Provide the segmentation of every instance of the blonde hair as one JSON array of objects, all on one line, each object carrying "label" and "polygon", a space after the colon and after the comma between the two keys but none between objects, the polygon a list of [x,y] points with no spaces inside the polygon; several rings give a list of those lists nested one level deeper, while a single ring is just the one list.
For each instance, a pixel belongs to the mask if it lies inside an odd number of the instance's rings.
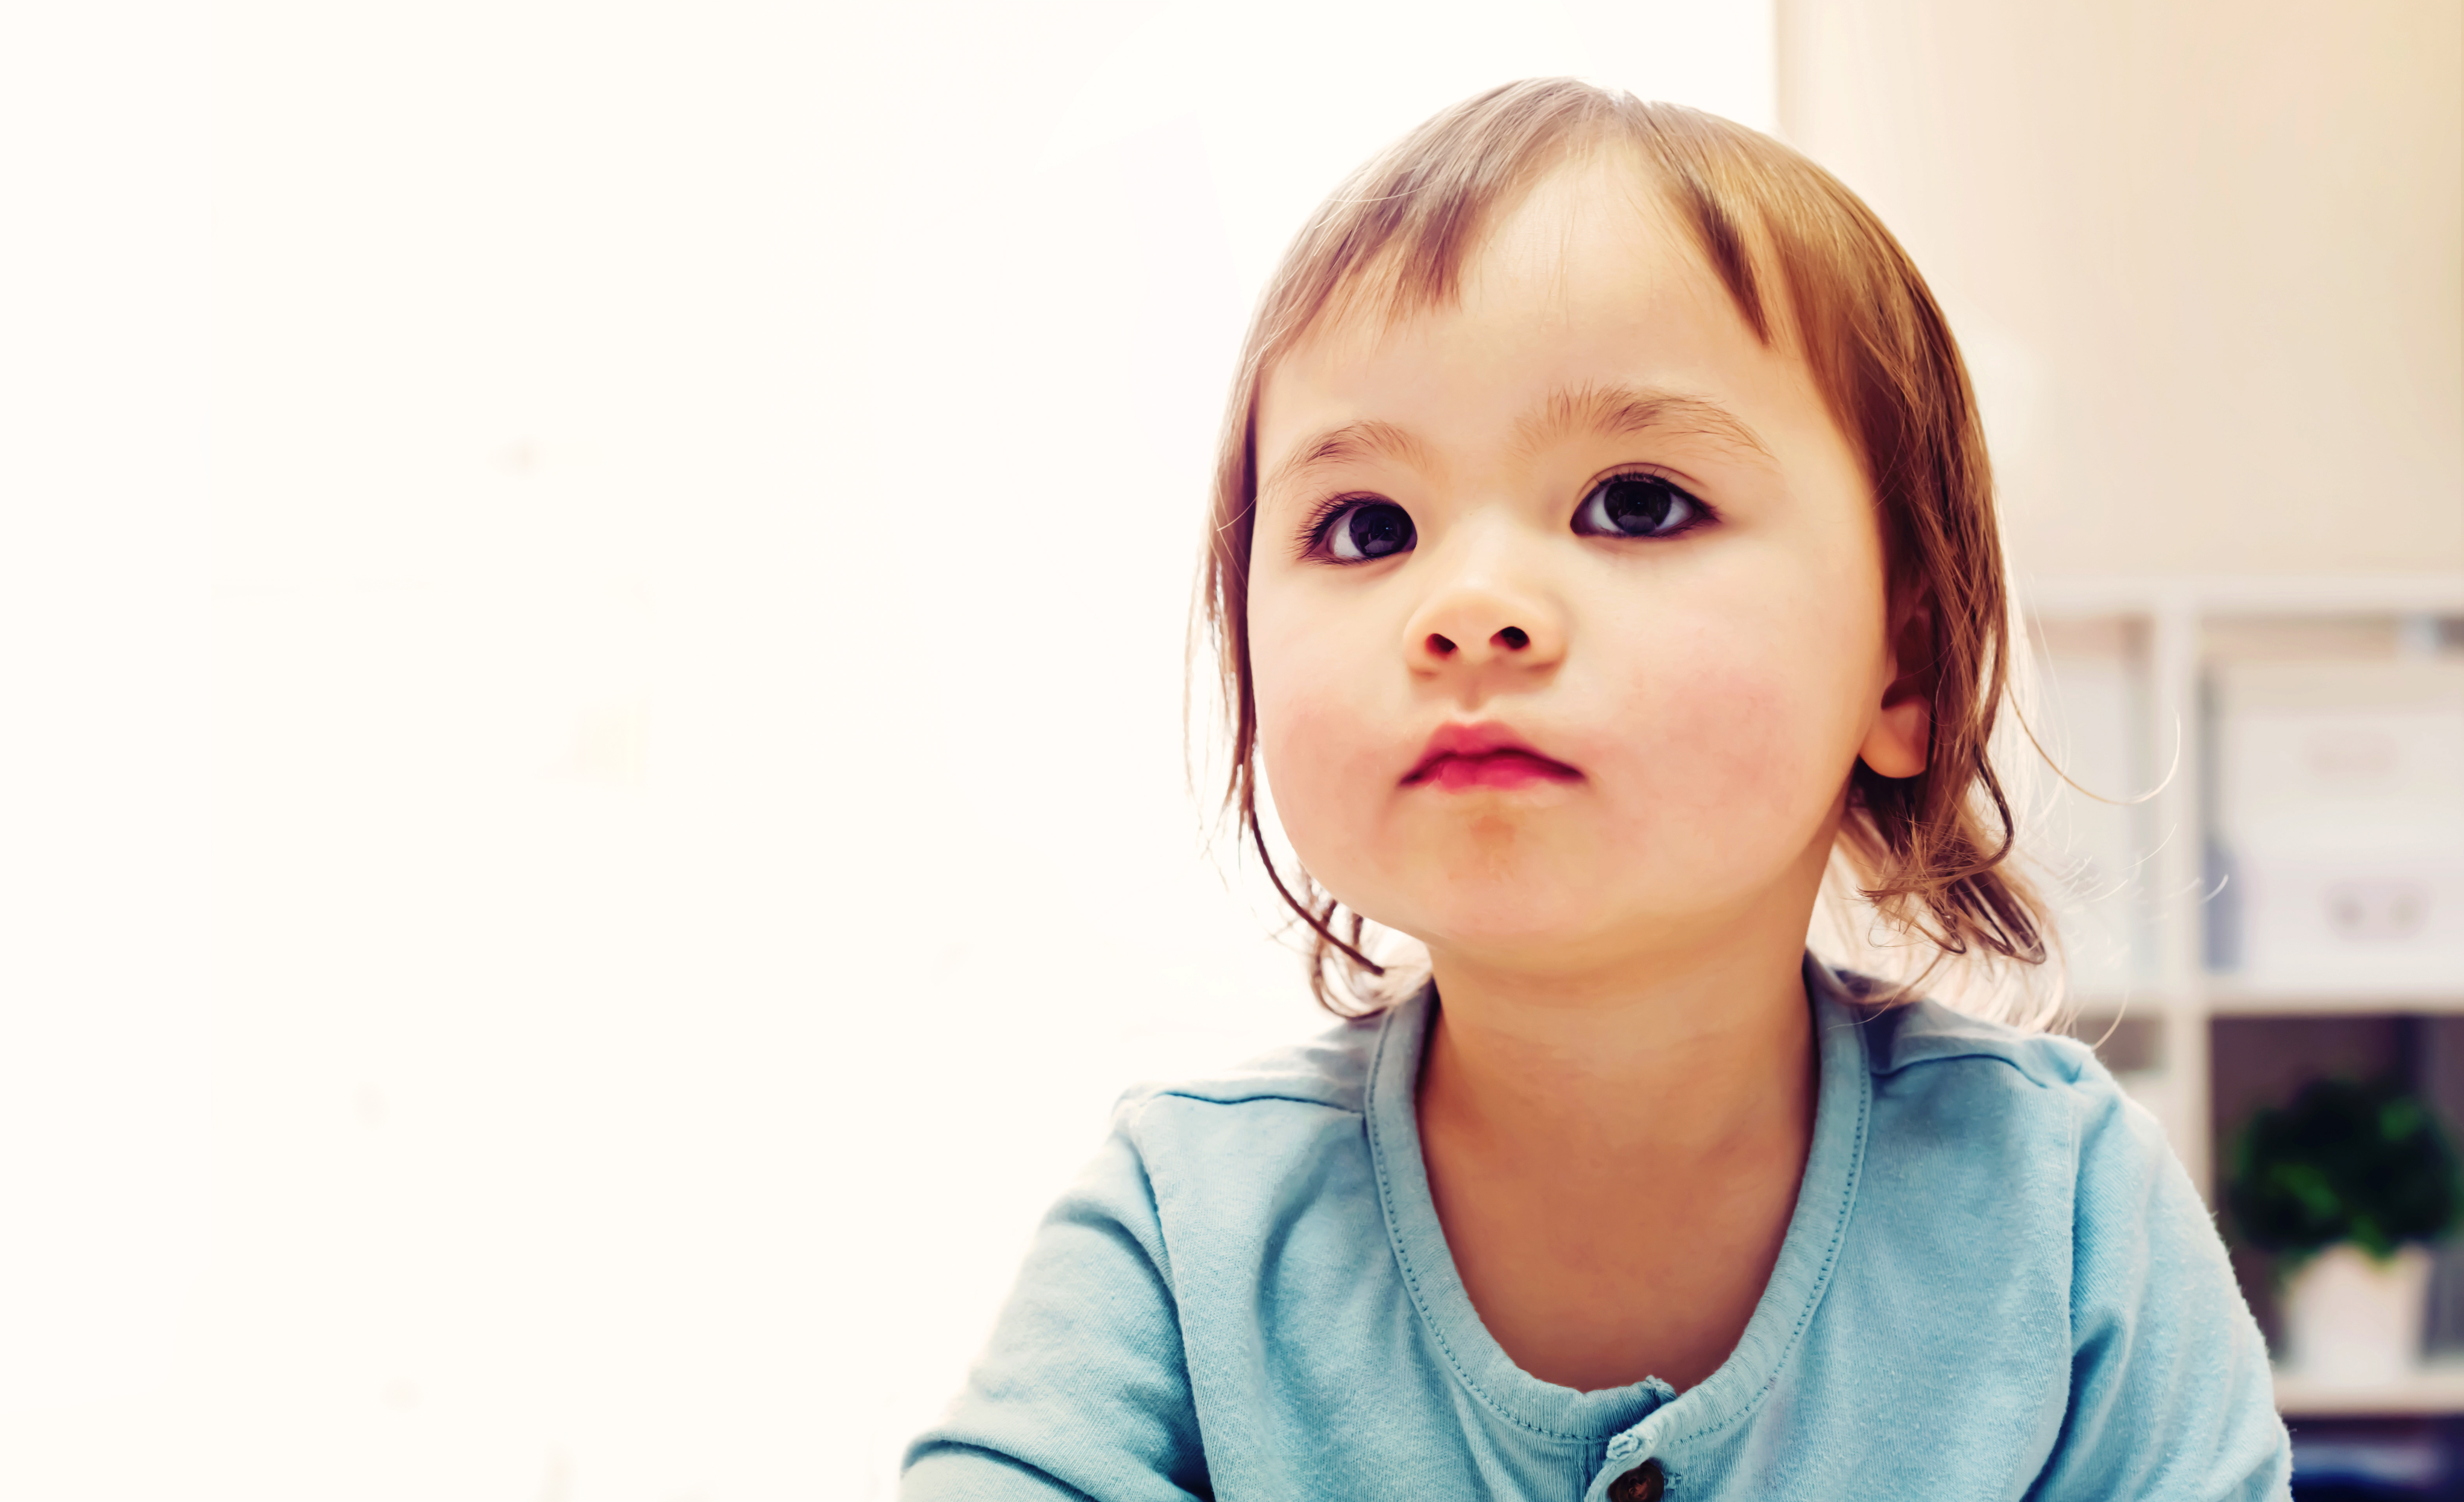
[{"label": "blonde hair", "polygon": [[1930,950],[1915,975],[1878,996],[1902,998],[1948,960],[2042,964],[2052,929],[2040,900],[2009,864],[2016,830],[2013,804],[1988,755],[2011,671],[2012,629],[1985,443],[1970,385],[1946,320],[1906,254],[1863,203],[1821,167],[1776,141],[1714,116],[1555,77],[1510,83],[1441,111],[1356,172],[1307,222],[1265,290],[1246,337],[1220,441],[1200,608],[1214,641],[1232,743],[1226,800],[1279,894],[1313,935],[1311,987],[1330,1011],[1357,1016],[1395,1000],[1366,950],[1368,924],[1301,873],[1291,883],[1277,870],[1258,819],[1257,721],[1245,619],[1256,490],[1255,414],[1265,372],[1327,318],[1362,313],[1395,319],[1451,303],[1484,228],[1551,168],[1581,150],[1624,146],[1644,165],[1755,335],[1768,345],[1785,338],[1805,360],[1833,415],[1863,460],[1874,488],[1893,607],[1929,606],[1933,653],[1920,674],[1932,701],[1927,770],[1893,780],[1856,765],[1837,853],[1879,922]]}]

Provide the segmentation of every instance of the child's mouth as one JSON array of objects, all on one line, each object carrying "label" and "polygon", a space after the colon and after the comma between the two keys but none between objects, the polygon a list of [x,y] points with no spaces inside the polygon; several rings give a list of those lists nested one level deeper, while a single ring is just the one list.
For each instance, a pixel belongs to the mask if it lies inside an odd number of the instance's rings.
[{"label": "child's mouth", "polygon": [[1405,785],[1430,785],[1452,791],[1479,788],[1514,788],[1537,783],[1581,781],[1581,774],[1573,768],[1529,752],[1508,750],[1471,755],[1442,755],[1423,763],[1405,779]]},{"label": "child's mouth", "polygon": [[1429,785],[1451,791],[1521,787],[1543,782],[1565,783],[1581,781],[1584,775],[1574,767],[1542,755],[1501,725],[1443,725],[1431,737],[1420,759],[1401,782],[1404,786]]}]

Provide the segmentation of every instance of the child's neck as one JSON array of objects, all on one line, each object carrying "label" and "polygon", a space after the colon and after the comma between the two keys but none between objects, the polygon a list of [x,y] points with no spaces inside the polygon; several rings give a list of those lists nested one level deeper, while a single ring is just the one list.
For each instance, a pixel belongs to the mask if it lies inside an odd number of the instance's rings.
[{"label": "child's neck", "polygon": [[1495,1339],[1527,1373],[1579,1390],[1623,1385],[1650,1374],[1688,1388],[1716,1369],[1739,1340],[1780,1252],[1810,1147],[1815,1100],[1815,1045],[1798,944],[1777,941],[1729,943],[1581,981],[1502,976],[1437,955],[1440,1007],[1423,1056],[1418,1110],[1431,1193],[1465,1291]]},{"label": "child's neck", "polygon": [[1422,1093],[1502,1146],[1518,1143],[1561,1156],[1699,1153],[1784,1120],[1811,1127],[1813,1035],[1801,970],[1802,947],[1764,943],[1654,957],[1644,964],[1577,977],[1499,975],[1475,964],[1439,961],[1440,1010],[1423,1063]]}]

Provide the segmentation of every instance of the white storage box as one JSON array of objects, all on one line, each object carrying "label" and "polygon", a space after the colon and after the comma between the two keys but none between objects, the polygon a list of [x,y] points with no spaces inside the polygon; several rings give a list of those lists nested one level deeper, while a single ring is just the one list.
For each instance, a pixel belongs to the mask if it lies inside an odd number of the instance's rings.
[{"label": "white storage box", "polygon": [[2265,852],[2241,858],[2233,872],[2243,926],[2238,985],[2247,990],[2363,999],[2464,994],[2464,859],[2395,853],[2364,856],[2337,853]]},{"label": "white storage box", "polygon": [[2388,998],[2464,995],[2464,662],[2432,660],[2235,664],[2219,670],[2216,680],[2215,833],[2228,884],[2215,917],[2230,939],[2211,949],[2243,990]]}]

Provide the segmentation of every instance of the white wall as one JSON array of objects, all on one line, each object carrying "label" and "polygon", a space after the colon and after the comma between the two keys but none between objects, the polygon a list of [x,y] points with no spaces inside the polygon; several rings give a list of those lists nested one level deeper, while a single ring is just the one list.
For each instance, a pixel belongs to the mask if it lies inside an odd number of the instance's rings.
[{"label": "white wall", "polygon": [[[1181,644],[1209,445],[1246,301],[1300,213],[1356,160],[1439,105],[1507,77],[1571,70],[1771,122],[1771,14],[1753,4],[821,7],[435,3],[347,6],[249,0],[220,10],[210,105],[198,13],[176,4],[16,9],[0,32],[4,161],[0,681],[9,696],[0,914],[0,1495],[33,1497],[707,1499],[887,1495],[897,1444],[954,1388],[1040,1208],[1091,1148],[1117,1090],[1318,1027],[1253,886],[1209,862],[1180,761]],[[202,472],[209,405],[217,472],[207,596]],[[218,284],[209,382],[199,287],[209,252]]]},{"label": "white wall", "polygon": [[2145,573],[2367,575],[2464,570],[2464,9],[2450,0],[2168,0],[1985,5],[1967,0],[1784,0],[1779,9],[1780,114],[1787,136],[1865,196],[1906,245],[1949,310],[1981,390],[2018,565],[2038,577]]}]

